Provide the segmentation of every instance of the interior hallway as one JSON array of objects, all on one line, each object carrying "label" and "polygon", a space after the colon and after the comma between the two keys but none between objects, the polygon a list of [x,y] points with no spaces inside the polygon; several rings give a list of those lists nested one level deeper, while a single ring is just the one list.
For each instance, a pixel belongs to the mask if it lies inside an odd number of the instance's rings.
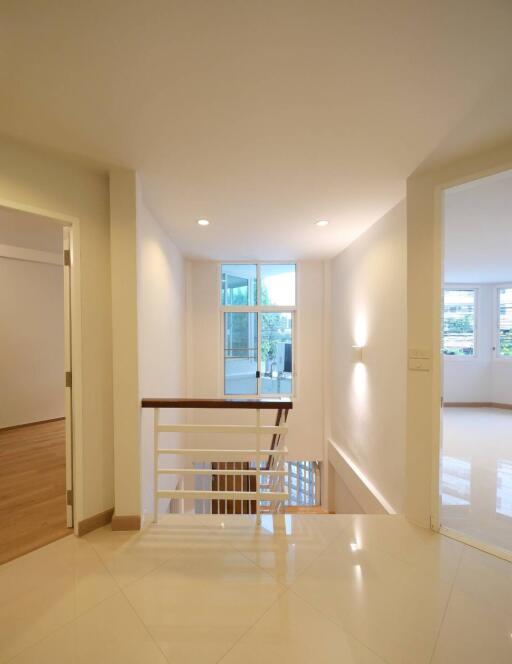
[{"label": "interior hallway", "polygon": [[71,531],[66,527],[65,434],[65,420],[58,420],[8,429],[0,430],[0,564],[10,560],[67,535]]},{"label": "interior hallway", "polygon": [[489,408],[444,408],[443,415],[442,497],[441,524],[481,541],[512,551],[512,410]]},{"label": "interior hallway", "polygon": [[512,656],[512,565],[449,539],[409,524],[401,516],[337,515],[265,515],[259,530],[252,515],[196,516],[171,515],[140,533],[112,532],[108,526],[79,539],[68,537],[0,567],[0,662],[18,664],[119,664],[189,664],[282,663],[435,664],[510,663]]}]

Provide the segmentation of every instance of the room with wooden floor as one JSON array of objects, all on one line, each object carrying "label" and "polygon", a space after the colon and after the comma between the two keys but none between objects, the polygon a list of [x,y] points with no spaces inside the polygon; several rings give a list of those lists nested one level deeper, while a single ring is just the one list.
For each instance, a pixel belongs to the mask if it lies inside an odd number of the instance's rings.
[{"label": "room with wooden floor", "polygon": [[64,308],[63,233],[61,224],[27,213],[0,208],[0,349],[2,373],[0,384],[0,564],[13,559],[69,534],[66,510],[66,450],[64,353]]}]

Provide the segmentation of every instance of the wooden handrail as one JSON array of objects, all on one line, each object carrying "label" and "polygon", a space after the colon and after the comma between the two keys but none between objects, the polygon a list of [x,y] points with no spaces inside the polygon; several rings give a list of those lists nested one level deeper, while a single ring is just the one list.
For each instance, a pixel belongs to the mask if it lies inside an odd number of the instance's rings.
[{"label": "wooden handrail", "polygon": [[263,409],[267,410],[276,409],[290,411],[293,407],[293,403],[291,399],[287,398],[280,399],[276,398],[258,399],[237,399],[225,398],[207,399],[185,398],[143,398],[141,404],[142,408],[187,408],[210,409],[253,409],[251,410]]}]

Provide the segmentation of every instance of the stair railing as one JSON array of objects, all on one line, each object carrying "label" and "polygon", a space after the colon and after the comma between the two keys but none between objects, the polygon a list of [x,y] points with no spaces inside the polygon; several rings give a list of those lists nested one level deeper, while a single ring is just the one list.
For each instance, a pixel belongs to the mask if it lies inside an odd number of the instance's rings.
[{"label": "stair railing", "polygon": [[[292,399],[236,399],[144,398],[142,402],[142,408],[152,408],[154,412],[154,521],[158,522],[158,499],[230,500],[235,501],[256,501],[257,523],[261,522],[261,501],[282,505],[288,498],[284,465],[288,449],[281,443],[288,431],[286,424],[288,413],[293,407]],[[256,415],[255,424],[165,424],[160,421],[160,411],[164,409],[229,409],[254,410]],[[255,434],[255,448],[227,449],[181,447],[177,448],[160,447],[160,437],[162,433],[225,434]],[[189,476],[201,475],[218,476],[255,476],[255,490],[222,490],[160,489],[159,484],[160,475]],[[253,462],[253,468],[236,468],[237,464],[231,469],[185,468],[160,468],[159,459],[164,455],[207,461],[224,460]],[[261,419],[261,410],[277,410],[275,425],[263,425]],[[271,448],[262,448],[261,438],[272,434]],[[270,488],[261,486],[261,475],[270,477]],[[235,478],[232,486],[237,486]]]}]

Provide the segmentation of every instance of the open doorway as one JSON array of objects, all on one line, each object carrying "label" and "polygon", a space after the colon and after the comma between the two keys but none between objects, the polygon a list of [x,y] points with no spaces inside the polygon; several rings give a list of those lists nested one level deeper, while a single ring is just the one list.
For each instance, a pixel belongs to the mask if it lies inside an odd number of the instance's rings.
[{"label": "open doorway", "polygon": [[440,472],[440,519],[441,527],[485,547],[512,552],[512,171],[507,171],[444,190],[444,267],[442,351],[443,387],[442,436]]},{"label": "open doorway", "polygon": [[0,564],[10,560],[71,533],[73,525],[73,475],[71,389],[71,319],[70,228],[52,219],[14,209],[0,207],[0,352],[1,356],[0,401]]}]

